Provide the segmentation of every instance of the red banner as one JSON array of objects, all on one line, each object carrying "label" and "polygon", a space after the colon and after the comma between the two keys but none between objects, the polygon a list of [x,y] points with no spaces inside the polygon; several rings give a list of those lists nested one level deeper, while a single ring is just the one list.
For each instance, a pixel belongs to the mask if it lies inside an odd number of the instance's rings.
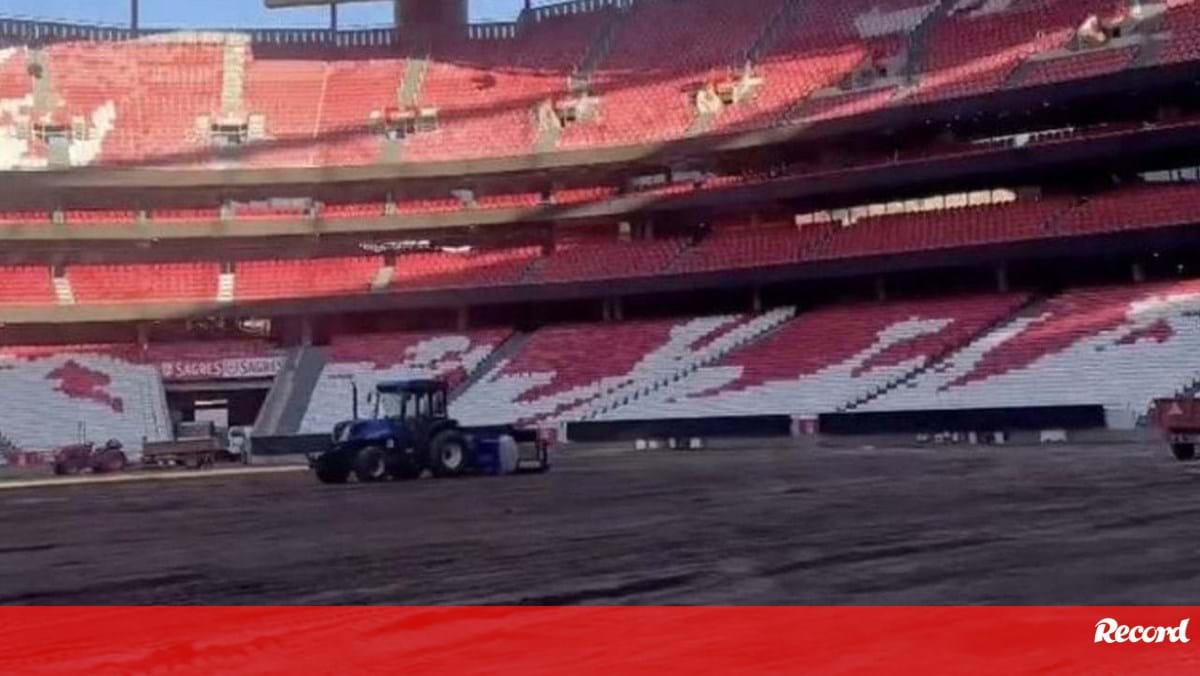
[{"label": "red banner", "polygon": [[377,607],[252,608],[0,608],[0,672],[14,674],[335,674],[392,673],[415,674],[685,674],[907,673],[936,674],[1151,674],[1183,673],[1200,667],[1200,628],[1191,627],[1192,608],[675,608],[599,607],[381,608]]}]

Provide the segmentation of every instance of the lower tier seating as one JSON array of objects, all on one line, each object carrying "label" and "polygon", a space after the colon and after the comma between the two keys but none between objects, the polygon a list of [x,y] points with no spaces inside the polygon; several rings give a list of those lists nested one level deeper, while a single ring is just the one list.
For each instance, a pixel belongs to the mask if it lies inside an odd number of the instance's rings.
[{"label": "lower tier seating", "polygon": [[729,315],[683,320],[674,319],[560,326],[535,331],[517,353],[503,360],[455,401],[455,413],[470,424],[541,423],[582,418],[621,404],[639,392],[657,389],[772,329],[791,315],[791,309],[780,309],[755,317]]},{"label": "lower tier seating", "polygon": [[486,360],[512,333],[507,330],[474,330],[465,332],[395,332],[353,336],[335,337],[325,351],[328,360],[313,392],[301,425],[301,433],[328,433],[337,422],[351,418],[353,414],[351,380],[358,386],[360,414],[365,415],[369,412],[367,396],[379,382],[415,378],[446,378],[452,386],[459,384]]},{"label": "lower tier seating", "polygon": [[1154,397],[1168,396],[1200,380],[1200,327],[1194,316],[1200,309],[1200,281],[1190,281],[1078,289],[1059,295],[1031,308],[962,349],[926,373],[865,407],[869,410],[949,409],[1051,405],[1101,405],[1136,416],[1146,411]]},{"label": "lower tier seating", "polygon": [[83,440],[103,442],[109,439],[119,439],[129,454],[138,455],[145,440],[157,441],[171,438],[171,425],[159,371],[155,366],[137,363],[135,351],[127,347],[0,348],[0,391],[6,392],[5,405],[0,407],[0,434],[18,449],[25,451],[47,451]]},{"label": "lower tier seating", "polygon": [[685,418],[768,414],[811,415],[833,411],[881,388],[967,342],[1017,309],[1027,298],[1019,294],[999,294],[942,299],[843,305],[803,313],[764,338],[710,365],[698,369],[669,386],[641,396],[629,404],[598,415],[600,419]]}]

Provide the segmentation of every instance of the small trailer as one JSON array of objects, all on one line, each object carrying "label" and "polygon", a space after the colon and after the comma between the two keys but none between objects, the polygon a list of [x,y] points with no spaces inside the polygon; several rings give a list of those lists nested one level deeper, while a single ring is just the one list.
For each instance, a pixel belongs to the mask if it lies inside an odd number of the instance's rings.
[{"label": "small trailer", "polygon": [[1181,461],[1190,461],[1196,458],[1196,447],[1200,440],[1200,400],[1185,397],[1155,400],[1151,417],[1167,439],[1174,457]]},{"label": "small trailer", "polygon": [[142,464],[146,467],[184,467],[192,469],[200,469],[212,467],[220,453],[224,450],[217,439],[210,437],[205,437],[163,442],[149,442],[145,444],[142,456]]}]

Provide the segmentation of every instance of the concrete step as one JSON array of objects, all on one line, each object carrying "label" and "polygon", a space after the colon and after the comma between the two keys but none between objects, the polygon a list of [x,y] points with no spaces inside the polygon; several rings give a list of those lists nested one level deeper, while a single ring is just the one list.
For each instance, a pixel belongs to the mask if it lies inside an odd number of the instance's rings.
[{"label": "concrete step", "polygon": [[220,303],[230,303],[235,299],[236,277],[235,273],[220,273],[218,283],[218,290],[216,300]]},{"label": "concrete step", "polygon": [[377,270],[374,278],[371,283],[371,291],[376,292],[387,290],[395,277],[395,266],[383,266]]},{"label": "concrete step", "polygon": [[76,302],[71,283],[67,277],[53,277],[53,286],[57,299],[58,305],[74,305]]}]

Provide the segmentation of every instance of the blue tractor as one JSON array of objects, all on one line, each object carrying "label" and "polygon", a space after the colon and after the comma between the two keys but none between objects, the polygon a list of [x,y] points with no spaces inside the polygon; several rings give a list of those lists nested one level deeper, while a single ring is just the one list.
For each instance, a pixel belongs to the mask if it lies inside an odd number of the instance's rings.
[{"label": "blue tractor", "polygon": [[427,471],[436,477],[455,477],[473,474],[499,474],[521,472],[546,472],[549,468],[548,446],[536,431],[512,427],[464,428],[447,415],[448,394],[446,384],[439,380],[410,380],[379,383],[367,400],[375,405],[372,418],[359,419],[356,387],[354,393],[354,419],[338,423],[334,428],[330,447],[310,459],[310,465],[321,483],[344,484],[352,475],[360,482],[416,479]]}]

